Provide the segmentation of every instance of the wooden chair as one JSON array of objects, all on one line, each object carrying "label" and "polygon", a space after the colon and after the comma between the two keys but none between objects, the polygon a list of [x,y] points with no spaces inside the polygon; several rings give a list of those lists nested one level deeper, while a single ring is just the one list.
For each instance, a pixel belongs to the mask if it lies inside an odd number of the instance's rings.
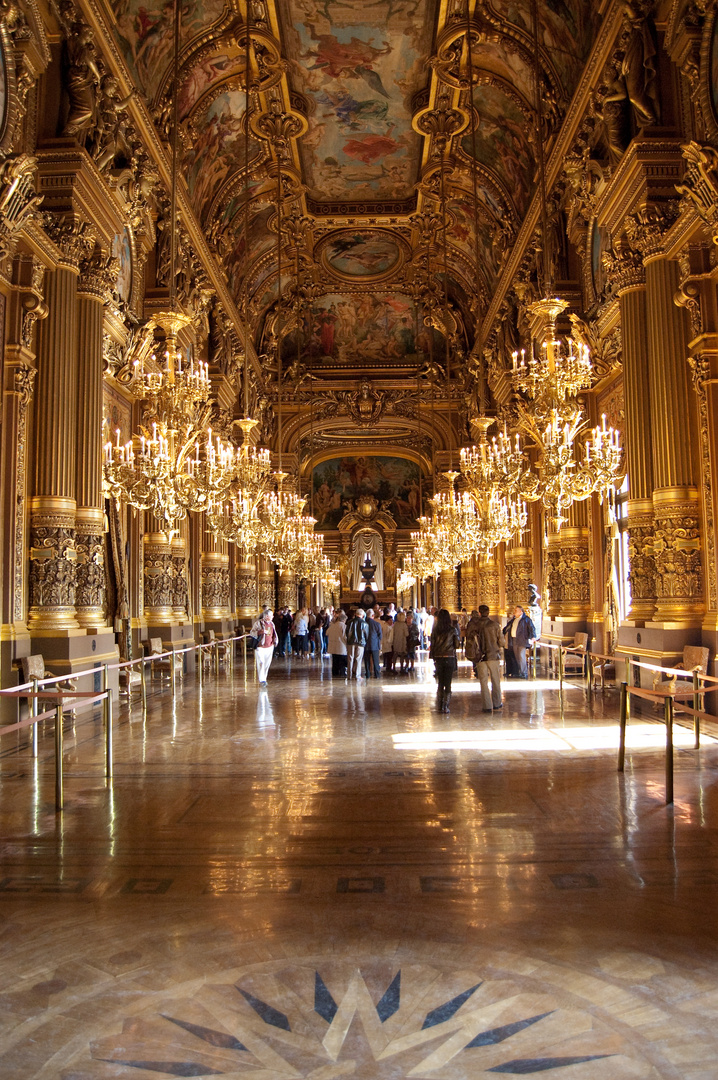
[{"label": "wooden chair", "polygon": [[598,690],[600,680],[600,690],[605,690],[607,673],[612,672],[615,681],[616,665],[615,658],[603,659],[592,657],[592,663],[593,685],[594,690]]},{"label": "wooden chair", "polygon": [[[152,677],[157,670],[161,675],[166,674],[171,677],[173,663],[175,666],[175,673],[182,675],[182,660],[181,656],[174,655],[161,657],[161,654],[166,651],[163,647],[162,638],[154,637],[149,639],[147,651],[146,655],[151,659],[150,668]],[[152,659],[154,657],[158,657],[158,659]]]},{"label": "wooden chair", "polygon": [[[214,630],[208,630],[208,641],[216,645],[216,653],[218,663],[224,663],[225,665],[231,662],[231,651],[233,646],[233,642],[221,640],[217,638]],[[208,654],[212,650],[206,650]]]},{"label": "wooden chair", "polygon": [[[694,672],[701,674],[707,674],[707,669],[709,657],[709,651],[708,647],[685,645],[683,651],[683,660],[675,665],[676,669],[685,670],[686,676],[672,675],[665,679],[662,672],[656,673],[653,683],[653,689],[666,692],[672,695],[676,693],[679,678],[681,678],[681,690],[685,689],[683,680],[691,679]],[[701,695],[699,709],[704,710],[704,695]],[[664,706],[659,699],[655,704],[655,709],[660,709]],[[693,704],[689,699],[688,704]]]},{"label": "wooden chair", "polygon": [[[34,678],[40,680],[53,677],[54,673],[46,669],[44,658],[40,653],[21,658],[22,680],[23,684],[29,682]],[[57,683],[51,684],[48,690],[66,690],[75,691],[77,687],[77,682],[68,677]],[[49,703],[38,702],[38,712],[51,707]],[[62,711],[74,714],[75,707]]]},{"label": "wooden chair", "polygon": [[139,666],[134,667],[121,668],[118,673],[119,687],[119,692],[121,696],[125,696],[130,701],[134,690],[141,694],[142,679]]},{"label": "wooden chair", "polygon": [[588,644],[588,633],[576,632],[574,636],[574,645],[567,647],[564,651],[564,674],[577,673],[584,674],[585,670],[585,660]]}]

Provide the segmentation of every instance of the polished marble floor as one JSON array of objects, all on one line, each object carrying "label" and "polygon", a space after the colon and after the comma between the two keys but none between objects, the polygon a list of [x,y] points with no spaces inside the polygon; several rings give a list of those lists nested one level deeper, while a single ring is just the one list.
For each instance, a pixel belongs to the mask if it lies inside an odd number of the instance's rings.
[{"label": "polished marble floor", "polygon": [[634,718],[625,775],[616,773],[617,693],[587,698],[578,684],[559,695],[553,681],[506,682],[504,712],[486,715],[469,665],[461,664],[449,716],[436,713],[429,664],[412,674],[359,683],[331,680],[329,662],[276,660],[263,690],[251,672],[180,682],[176,702],[156,684],[145,719],[136,701],[116,715],[114,780],[104,780],[101,723],[88,715],[66,720],[66,810],[55,814],[52,730],[44,731],[36,763],[21,738],[7,735],[0,745],[0,1078],[77,1080],[186,1076],[387,1080],[409,1077],[463,1080],[500,1075],[544,1075],[569,1080],[718,1080],[718,743],[707,737],[700,752],[692,751],[690,734],[677,731],[675,806],[664,806],[661,726]]}]

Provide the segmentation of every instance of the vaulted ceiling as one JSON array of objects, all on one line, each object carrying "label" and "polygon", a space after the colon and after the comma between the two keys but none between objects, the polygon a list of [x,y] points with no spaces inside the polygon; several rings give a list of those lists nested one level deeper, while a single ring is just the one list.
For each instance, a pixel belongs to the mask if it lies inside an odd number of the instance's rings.
[{"label": "vaulted ceiling", "polygon": [[[259,352],[277,332],[278,261],[282,260],[282,294],[291,297],[298,267],[304,303],[283,305],[281,331],[291,355],[338,372],[352,364],[405,372],[425,364],[446,334],[468,348],[536,184],[535,51],[532,35],[531,0],[250,0],[252,95],[248,125],[245,86],[247,12],[243,0],[188,0],[183,4],[179,84],[183,174],[194,211],[222,263],[239,310],[248,314]],[[540,87],[548,149],[575,88],[597,25],[593,0],[541,0],[539,5]],[[115,0],[116,33],[129,68],[160,128],[169,129],[173,80],[172,0]],[[437,298],[435,317],[425,321],[427,286],[440,298],[447,282],[450,311]],[[282,237],[277,245],[277,159],[282,160]]]}]

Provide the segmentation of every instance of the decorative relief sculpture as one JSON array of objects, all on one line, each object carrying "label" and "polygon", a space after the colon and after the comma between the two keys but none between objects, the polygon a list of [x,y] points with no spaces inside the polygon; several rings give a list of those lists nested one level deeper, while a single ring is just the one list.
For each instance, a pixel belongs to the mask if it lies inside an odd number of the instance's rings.
[{"label": "decorative relief sculpture", "polygon": [[656,595],[656,564],[654,552],[654,523],[652,514],[632,516],[629,521],[629,557],[630,571],[628,577],[631,589],[632,603],[631,613],[633,617],[651,617]]},{"label": "decorative relief sculpture", "polygon": [[707,386],[710,376],[710,363],[703,355],[688,358],[693,378],[693,384],[698,398],[700,425],[701,471],[703,486],[703,498],[705,537],[705,547],[708,554],[706,561],[706,571],[708,590],[708,606],[711,611],[715,611],[718,604],[718,584],[716,580],[716,568],[715,559],[709,554],[715,552],[715,513],[714,490],[712,480],[709,421],[708,415]]},{"label": "decorative relief sculpture", "polygon": [[187,564],[184,554],[179,555],[175,554],[172,557],[172,606],[176,614],[187,614],[188,610],[188,595]]},{"label": "decorative relief sculpture", "polygon": [[202,585],[202,608],[208,611],[213,610],[228,609],[230,597],[229,580],[229,568],[211,565],[202,567],[201,581]]},{"label": "decorative relief sculpture", "polygon": [[690,609],[703,597],[702,566],[700,543],[700,519],[697,505],[692,503],[660,505],[656,507],[656,524],[653,548],[655,556],[656,574],[656,597],[659,608],[662,601],[679,601],[675,606],[682,613],[691,601]]},{"label": "decorative relief sculpture", "polygon": [[[63,609],[74,608],[76,589],[75,532],[72,526],[59,520],[65,515],[46,514],[43,524],[34,523],[31,532],[31,558],[29,576],[31,616],[36,622],[64,615]],[[57,517],[57,522],[53,522],[53,517]]]},{"label": "decorative relief sculpture", "polygon": [[86,532],[78,527],[76,537],[77,560],[76,569],[76,590],[75,603],[80,616],[80,609],[94,609],[93,613],[85,612],[90,618],[96,616],[103,620],[106,601],[106,588],[103,539],[102,533]]}]

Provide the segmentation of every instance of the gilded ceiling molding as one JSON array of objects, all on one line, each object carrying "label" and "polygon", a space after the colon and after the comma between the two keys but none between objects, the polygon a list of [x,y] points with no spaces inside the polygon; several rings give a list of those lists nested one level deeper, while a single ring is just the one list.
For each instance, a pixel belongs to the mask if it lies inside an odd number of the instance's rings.
[{"label": "gilded ceiling molding", "polygon": [[[609,59],[623,26],[624,6],[619,0],[608,0],[604,10],[603,20],[594,40],[590,54],[583,69],[579,82],[554,143],[546,168],[546,182],[549,191],[553,188],[561,172],[589,106],[600,75]],[[538,190],[533,196],[512,250],[507,257],[495,289],[474,348],[479,352],[483,342],[488,336],[499,313],[499,308],[515,277],[532,239],[541,214],[541,199]]]}]

